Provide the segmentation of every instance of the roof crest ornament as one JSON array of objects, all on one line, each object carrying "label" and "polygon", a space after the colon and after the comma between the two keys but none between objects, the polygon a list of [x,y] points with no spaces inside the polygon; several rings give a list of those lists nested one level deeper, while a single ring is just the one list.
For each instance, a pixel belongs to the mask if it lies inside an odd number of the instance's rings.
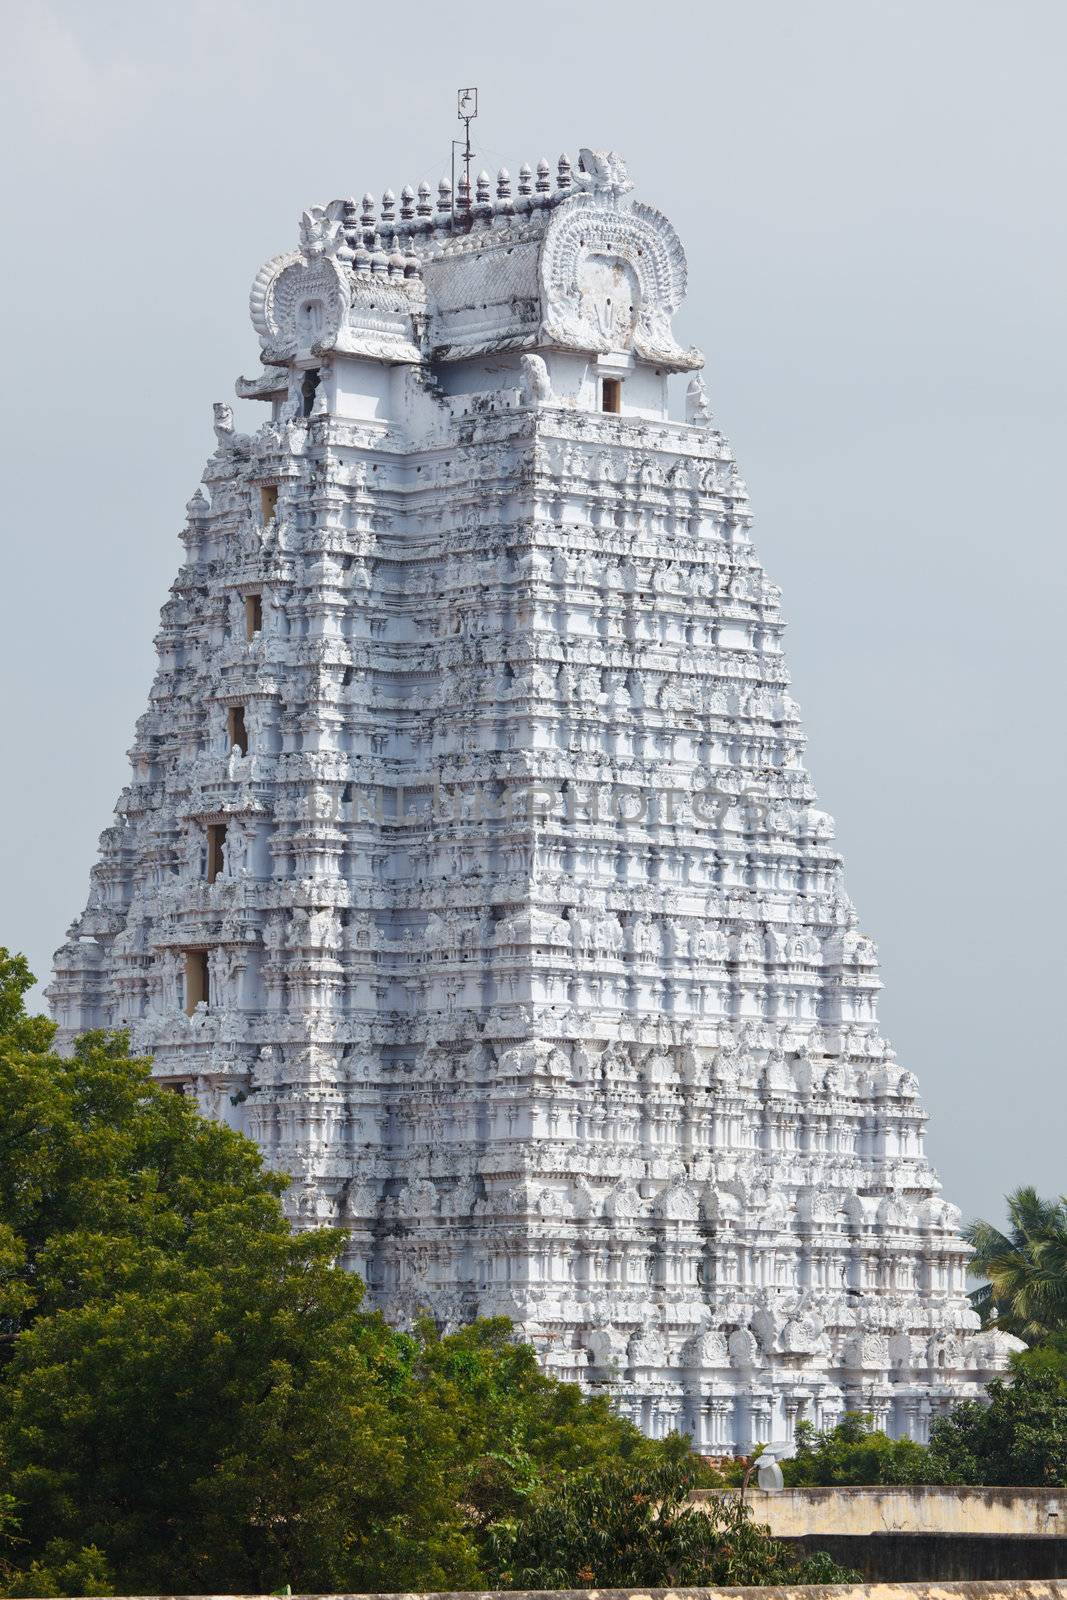
[{"label": "roof crest ornament", "polygon": [[633,189],[633,181],[629,178],[625,160],[615,151],[596,150],[584,147],[579,151],[579,170],[573,176],[574,188],[617,198]]},{"label": "roof crest ornament", "polygon": [[575,196],[557,209],[546,229],[538,266],[542,307],[542,337],[558,347],[603,353],[632,350],[637,356],[676,371],[701,368],[704,356],[695,348],[683,349],[674,338],[670,321],[685,297],[686,262],[683,248],[670,222],[658,210],[640,203],[619,206],[619,196],[631,187],[622,158],[615,153],[582,150],[578,178],[586,180]]},{"label": "roof crest ornament", "polygon": [[332,255],[343,242],[342,225],[346,205],[352,205],[351,201],[333,200],[326,207],[315,205],[305,209],[301,216],[299,233],[300,247],[306,256]]}]

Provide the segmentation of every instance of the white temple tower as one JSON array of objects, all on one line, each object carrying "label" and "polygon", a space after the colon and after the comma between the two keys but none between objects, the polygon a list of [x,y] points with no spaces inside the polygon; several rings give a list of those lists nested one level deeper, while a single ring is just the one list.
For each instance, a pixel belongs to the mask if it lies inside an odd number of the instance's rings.
[{"label": "white temple tower", "polygon": [[[475,194],[410,189],[306,211],[297,248],[266,263],[251,290],[263,370],[236,392],[269,405],[270,419],[248,436],[216,405],[216,446],[188,508],[184,561],[162,612],[157,675],[131,751],[132,772],[48,991],[65,1040],[84,1028],[126,1026],[161,1078],[252,1135],[292,1180],[294,1223],[349,1228],[350,1262],[393,1318],[428,1308],[444,1325],[491,1313],[512,1317],[551,1370],[605,1390],[650,1433],[682,1428],[713,1454],[789,1437],[800,1416],[826,1426],[846,1408],[869,1410],[891,1432],[925,1439],[932,1415],[989,1379],[1014,1341],[979,1332],[964,1292],[966,1249],[925,1154],[917,1087],[878,1032],[876,949],[857,927],[826,813],[817,810],[783,658],[779,597],[750,544],[748,496],[697,376],[703,356],[676,343],[671,322],[686,290],[684,251],[666,218],[638,202],[616,155],[583,150],[580,164],[479,177]],[[685,422],[668,416],[670,375],[686,394]]]}]

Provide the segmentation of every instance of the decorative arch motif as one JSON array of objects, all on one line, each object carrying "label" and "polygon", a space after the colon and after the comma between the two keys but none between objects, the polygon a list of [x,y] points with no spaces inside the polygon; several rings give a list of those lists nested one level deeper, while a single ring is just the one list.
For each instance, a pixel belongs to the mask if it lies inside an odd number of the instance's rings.
[{"label": "decorative arch motif", "polygon": [[702,366],[704,358],[695,349],[683,350],[674,339],[670,321],[686,292],[686,260],[679,238],[666,218],[654,208],[637,204],[625,210],[598,197],[580,197],[560,207],[547,229],[540,262],[543,334],[547,341],[569,348],[600,353],[631,349],[639,356],[677,369]]},{"label": "decorative arch motif", "polygon": [[297,350],[332,346],[341,328],[350,301],[342,269],[333,257],[320,254],[309,260],[303,253],[294,251],[276,256],[264,264],[254,280],[250,294],[249,309],[252,322],[264,346],[280,356],[291,355]]}]

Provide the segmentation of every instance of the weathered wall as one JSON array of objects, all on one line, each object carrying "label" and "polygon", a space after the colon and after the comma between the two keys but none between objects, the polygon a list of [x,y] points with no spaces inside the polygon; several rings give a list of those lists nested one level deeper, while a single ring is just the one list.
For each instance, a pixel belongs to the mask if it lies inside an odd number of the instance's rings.
[{"label": "weathered wall", "polygon": [[968,1535],[1067,1536],[1067,1492],[1043,1489],[955,1487],[869,1487],[797,1488],[770,1494],[750,1488],[746,1495],[756,1520],[768,1524],[774,1534],[781,1537],[869,1535],[894,1532]]},{"label": "weathered wall", "polygon": [[815,1535],[785,1541],[800,1554],[825,1552],[844,1567],[859,1573],[870,1584],[896,1583],[921,1584],[930,1582],[1056,1578],[1067,1573],[1067,1538],[1023,1535],[920,1533],[874,1533],[865,1535]]}]

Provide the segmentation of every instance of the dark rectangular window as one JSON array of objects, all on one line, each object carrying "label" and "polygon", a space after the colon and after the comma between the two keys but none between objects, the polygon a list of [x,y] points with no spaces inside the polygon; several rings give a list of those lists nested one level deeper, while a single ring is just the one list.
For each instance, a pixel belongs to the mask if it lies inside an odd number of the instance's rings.
[{"label": "dark rectangular window", "polygon": [[621,380],[613,378],[603,378],[602,383],[602,404],[601,408],[603,412],[618,414],[621,410],[621,395],[622,385]]},{"label": "dark rectangular window", "polygon": [[278,497],[278,487],[274,485],[262,486],[260,490],[261,508],[261,520],[264,526],[272,521],[276,512]]},{"label": "dark rectangular window", "polygon": [[248,751],[248,738],[245,719],[245,709],[242,705],[228,708],[227,719],[228,743],[230,747],[236,746],[242,755],[246,755]]},{"label": "dark rectangular window", "polygon": [[244,600],[245,608],[246,636],[249,641],[262,629],[262,596],[258,593],[246,595]]},{"label": "dark rectangular window", "polygon": [[210,824],[207,829],[207,881],[213,884],[223,871],[225,860],[224,850],[227,830],[225,824]]},{"label": "dark rectangular window", "polygon": [[197,1005],[202,1002],[206,1005],[210,1004],[208,954],[205,949],[185,951],[185,1010],[188,1015],[192,1015]]},{"label": "dark rectangular window", "polygon": [[306,372],[301,386],[302,400],[302,412],[304,419],[311,416],[320,381],[320,374],[319,369],[310,369]]}]

